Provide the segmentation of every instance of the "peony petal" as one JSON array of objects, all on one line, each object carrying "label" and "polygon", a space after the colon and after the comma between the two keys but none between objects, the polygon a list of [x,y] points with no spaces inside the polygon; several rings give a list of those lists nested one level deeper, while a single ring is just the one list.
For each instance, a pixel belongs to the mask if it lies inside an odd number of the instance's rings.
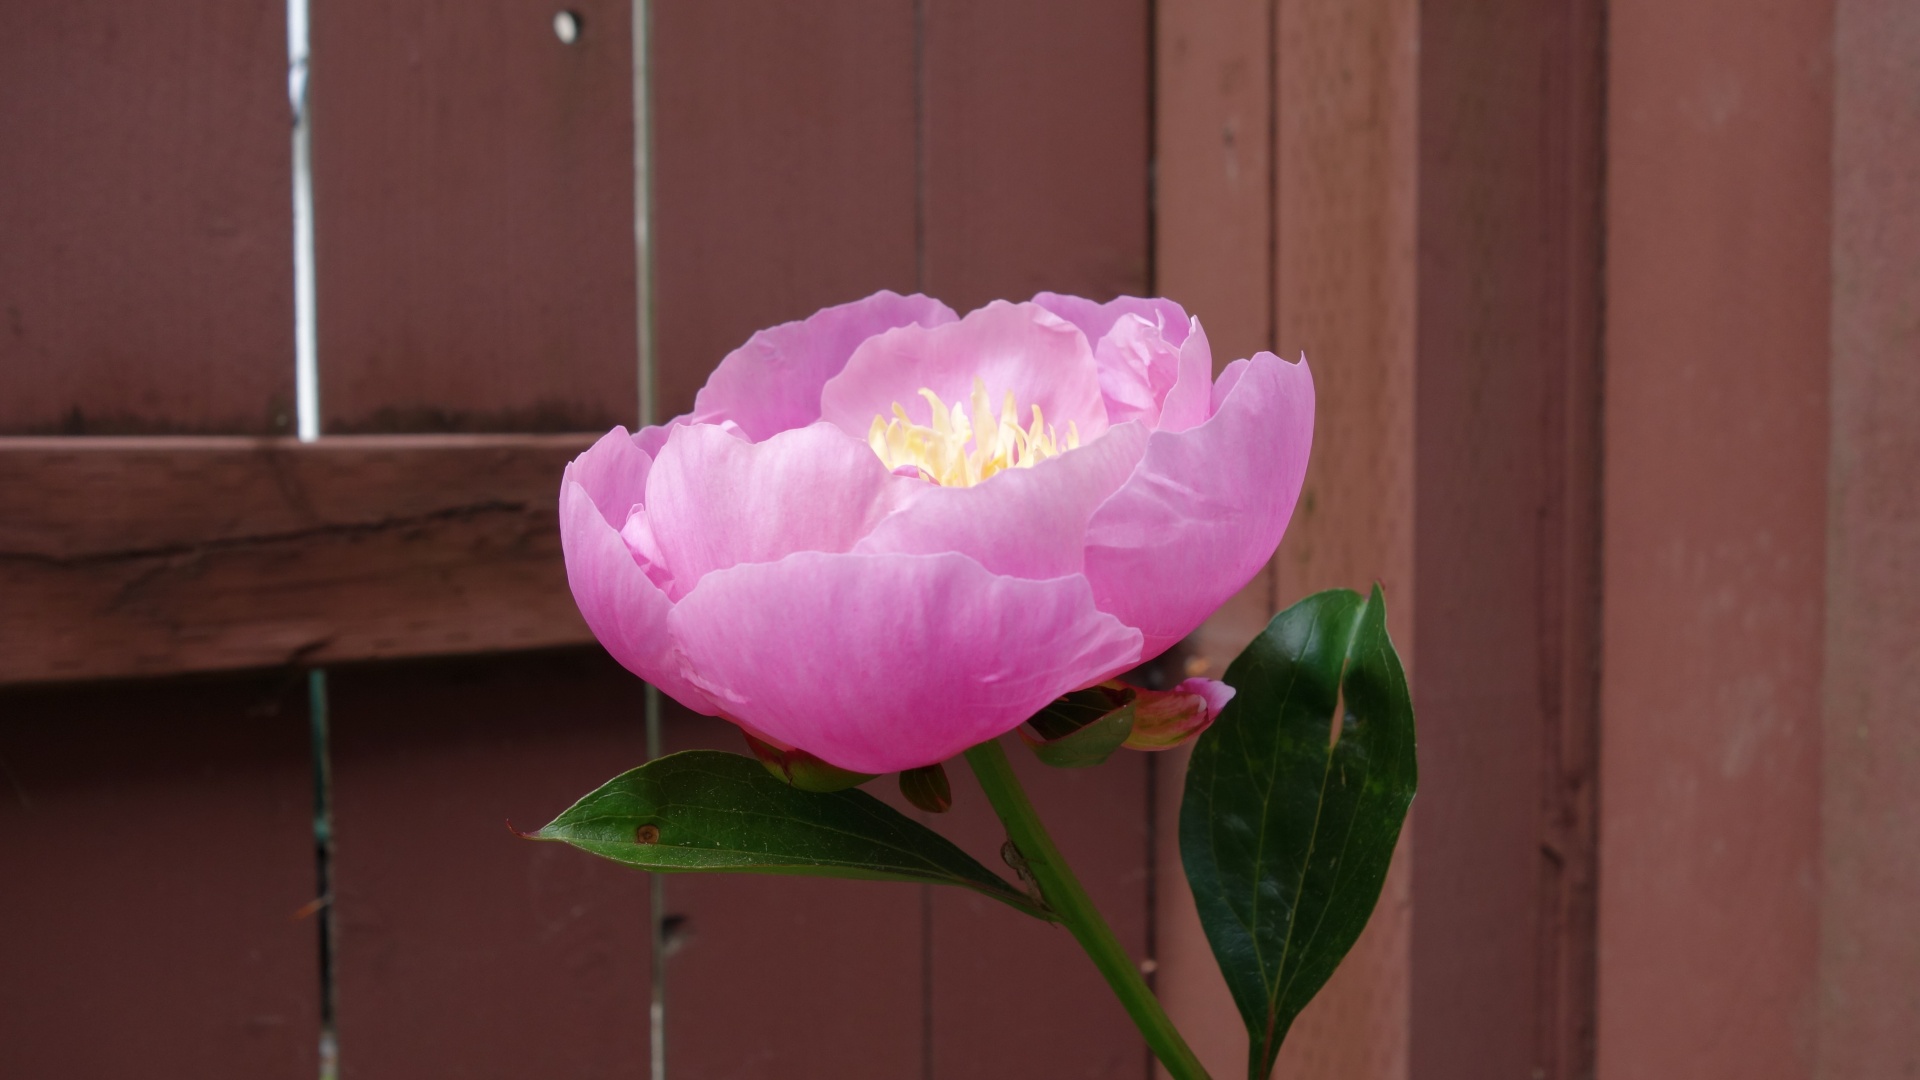
[{"label": "peony petal", "polygon": [[719,711],[708,697],[682,676],[682,659],[673,645],[667,622],[672,603],[648,578],[582,484],[571,480],[563,484],[560,502],[560,526],[567,577],[581,614],[597,639],[620,664],[694,711],[715,716]]},{"label": "peony petal", "polygon": [[650,472],[646,502],[647,526],[673,580],[668,594],[677,602],[707,573],[745,562],[773,562],[795,551],[847,552],[886,515],[928,486],[923,482],[893,476],[867,445],[824,423],[781,433],[752,444],[711,425],[695,424],[675,429]]},{"label": "peony petal", "polygon": [[1087,523],[1093,512],[1131,476],[1146,447],[1148,433],[1141,424],[1131,422],[1114,426],[1093,442],[1031,467],[1005,470],[972,487],[929,487],[883,520],[853,548],[856,552],[922,554],[956,551],[971,557],[992,573],[1021,578],[1044,579],[1079,573],[1083,568]]},{"label": "peony petal", "polygon": [[1152,429],[1158,425],[1162,399],[1174,383],[1178,373],[1180,350],[1165,341],[1157,326],[1138,316],[1126,315],[1115,322],[1112,329],[1094,345],[1099,379],[1110,421],[1139,420]]},{"label": "peony petal", "polygon": [[1034,305],[996,301],[956,322],[930,328],[906,327],[881,334],[863,343],[820,393],[821,418],[864,441],[876,416],[890,416],[896,403],[917,423],[929,423],[931,407],[917,394],[922,387],[930,389],[949,405],[969,400],[976,377],[984,383],[997,413],[1004,394],[1012,391],[1023,423],[1030,422],[1031,408],[1037,405],[1063,441],[1074,423],[1083,442],[1097,438],[1108,426],[1096,365],[1086,338],[1071,324]]},{"label": "peony petal", "polygon": [[1176,348],[1182,345],[1188,332],[1189,317],[1180,304],[1168,299],[1123,296],[1103,304],[1075,296],[1041,292],[1031,301],[1079,327],[1090,342],[1098,342],[1108,334],[1118,319],[1125,315],[1135,315],[1160,328],[1167,341]]},{"label": "peony petal", "polygon": [[647,479],[652,463],[651,456],[637,446],[637,437],[629,435],[625,428],[616,426],[569,463],[563,473],[562,491],[563,497],[568,484],[579,484],[593,504],[598,507],[606,523],[616,529],[621,529],[633,505],[643,502]]},{"label": "peony petal", "polygon": [[844,367],[860,343],[885,331],[904,326],[934,326],[955,322],[956,314],[943,303],[921,295],[904,296],[884,290],[858,301],[826,308],[801,321],[790,322],[755,333],[748,342],[725,357],[698,394],[689,420],[704,423],[734,422],[749,439],[760,442],[778,432],[803,427],[820,419],[821,388]]},{"label": "peony petal", "polygon": [[1184,432],[1154,432],[1135,475],[1095,513],[1089,524],[1086,572],[1100,608],[1144,632],[1143,656],[1152,657],[1187,635],[1252,577],[1276,549],[1301,488],[1311,443],[1314,395],[1310,369],[1262,352],[1244,365],[1220,407],[1208,420]]},{"label": "peony petal", "polygon": [[1197,318],[1192,321],[1179,353],[1177,379],[1162,400],[1157,431],[1183,432],[1204,421],[1213,414],[1213,378],[1211,350],[1205,333]]},{"label": "peony petal", "polygon": [[1140,634],[1096,609],[1085,579],[1075,576],[1038,582],[995,576],[970,559],[953,553],[930,556],[799,553],[773,564],[744,564],[710,574],[671,612],[669,624],[700,680],[731,717],[842,768],[871,774],[929,765],[1012,729],[1055,697],[1132,666],[1140,654]]}]

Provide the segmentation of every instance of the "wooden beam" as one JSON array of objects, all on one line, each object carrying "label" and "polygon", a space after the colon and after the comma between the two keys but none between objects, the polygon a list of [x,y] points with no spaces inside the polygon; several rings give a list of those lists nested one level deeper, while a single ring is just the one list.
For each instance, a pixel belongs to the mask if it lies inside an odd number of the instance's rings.
[{"label": "wooden beam", "polygon": [[243,437],[177,438],[0,438],[0,683],[60,681],[539,647],[592,641],[566,587],[556,519],[556,492],[565,463],[592,442],[591,434],[338,437],[311,444]]}]

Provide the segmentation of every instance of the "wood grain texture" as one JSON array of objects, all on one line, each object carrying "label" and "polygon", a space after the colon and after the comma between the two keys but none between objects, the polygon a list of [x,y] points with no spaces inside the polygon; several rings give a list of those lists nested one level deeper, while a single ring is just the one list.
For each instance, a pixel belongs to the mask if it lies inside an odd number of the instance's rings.
[{"label": "wood grain texture", "polygon": [[574,45],[562,44],[552,27],[556,4],[527,0],[333,0],[312,5],[311,103],[313,122],[318,316],[323,429],[329,433],[420,431],[578,431],[634,423],[637,407],[630,5],[624,0],[584,0],[570,5],[584,28]]},{"label": "wood grain texture", "polygon": [[263,1077],[308,1080],[318,1073],[319,980],[316,923],[294,917],[316,892],[307,715],[300,699],[304,681],[278,674],[219,680],[146,681],[82,687],[0,688],[0,927],[0,1076],[148,1076],[158,1071],[221,1080]]},{"label": "wood grain texture", "polygon": [[1832,4],[1827,0],[1669,3],[1617,0],[1610,5],[1606,278],[1604,641],[1598,1063],[1603,1080],[1696,1075],[1802,1080],[1813,1068],[1819,938],[1821,684],[1826,557],[1832,146]]},{"label": "wood grain texture", "polygon": [[64,680],[543,646],[591,641],[567,590],[559,548],[555,493],[566,461],[590,443],[590,436],[341,437],[314,444],[238,438],[108,439],[12,439],[0,446],[0,682]]},{"label": "wood grain texture", "polygon": [[536,828],[592,788],[645,759],[644,687],[596,647],[507,656],[337,667],[330,669],[337,1016],[343,1079],[455,1076],[505,1080],[537,1076],[616,1077],[644,1075],[648,1046],[649,935],[646,876],[561,846],[518,840],[503,824]]},{"label": "wood grain texture", "polygon": [[916,290],[916,180],[914,0],[853,0],[800,4],[763,0],[670,0],[654,4],[659,384],[661,417],[685,412],[713,366],[755,331],[887,288],[904,293]]},{"label": "wood grain texture", "polygon": [[7,146],[0,200],[0,434],[42,433],[213,432],[271,433],[288,429],[292,402],[292,264],[285,5],[275,0],[209,0],[167,6],[114,0],[20,0],[0,6],[0,146]]},{"label": "wood grain texture", "polygon": [[1833,175],[1831,437],[1828,472],[1822,830],[1820,1020],[1816,1077],[1920,1076],[1920,844],[1920,722],[1920,684],[1912,676],[1920,648],[1920,382],[1920,6],[1893,0],[1842,0],[1836,5]]}]

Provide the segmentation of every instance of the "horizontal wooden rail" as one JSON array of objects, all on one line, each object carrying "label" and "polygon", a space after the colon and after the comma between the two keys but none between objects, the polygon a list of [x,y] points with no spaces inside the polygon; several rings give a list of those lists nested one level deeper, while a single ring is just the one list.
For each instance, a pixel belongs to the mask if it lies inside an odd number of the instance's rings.
[{"label": "horizontal wooden rail", "polygon": [[0,438],[0,683],[60,681],[539,647],[591,641],[566,587],[556,519],[557,489],[565,462],[590,444],[593,435],[345,436],[308,444],[261,438]]}]

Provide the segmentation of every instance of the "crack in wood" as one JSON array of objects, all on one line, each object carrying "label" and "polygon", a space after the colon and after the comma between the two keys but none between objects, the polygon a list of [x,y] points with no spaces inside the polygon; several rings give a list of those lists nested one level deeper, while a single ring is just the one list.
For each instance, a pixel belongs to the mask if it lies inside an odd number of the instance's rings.
[{"label": "crack in wood", "polygon": [[494,499],[444,508],[420,514],[393,516],[362,522],[331,523],[278,532],[250,534],[197,541],[66,555],[37,551],[0,551],[0,563],[25,563],[66,568],[106,565],[152,559],[167,559],[196,556],[217,552],[302,542],[315,539],[375,535],[379,533],[500,514],[525,516],[532,512],[527,502]]}]

